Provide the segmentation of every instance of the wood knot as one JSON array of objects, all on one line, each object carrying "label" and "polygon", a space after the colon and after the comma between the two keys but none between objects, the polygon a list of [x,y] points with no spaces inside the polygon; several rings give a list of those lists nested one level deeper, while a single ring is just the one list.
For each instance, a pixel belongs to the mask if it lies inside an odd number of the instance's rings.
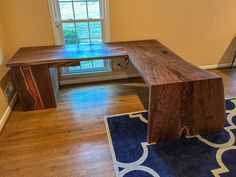
[{"label": "wood knot", "polygon": [[164,54],[167,54],[169,52],[165,51],[160,51]]}]

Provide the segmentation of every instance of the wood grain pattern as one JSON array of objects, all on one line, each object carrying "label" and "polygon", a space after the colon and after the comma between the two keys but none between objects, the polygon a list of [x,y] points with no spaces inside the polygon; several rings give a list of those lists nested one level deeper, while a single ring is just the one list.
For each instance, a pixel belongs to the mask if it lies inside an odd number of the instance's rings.
[{"label": "wood grain pattern", "polygon": [[223,85],[222,80],[217,79],[209,81],[205,80],[199,81],[180,84],[180,83],[175,84],[151,87],[150,92],[149,116],[148,133],[148,142],[158,142],[162,140],[177,139],[186,134],[186,135],[190,136],[197,135],[204,135],[210,133],[215,133],[223,129],[224,124],[225,120],[225,109],[224,96]]},{"label": "wood grain pattern", "polygon": [[126,52],[122,50],[119,50],[119,47],[110,47],[109,45],[105,44],[84,44],[82,45],[70,45],[52,46],[30,47],[22,48],[17,51],[17,52],[7,64],[7,66],[24,65],[51,64],[55,65],[56,64],[64,63],[73,62],[84,60],[89,60],[104,58],[114,58],[127,56]]},{"label": "wood grain pattern", "polygon": [[57,68],[50,68],[49,71],[52,84],[53,89],[54,97],[56,100],[57,103],[59,100],[59,94],[60,86],[59,73]]},{"label": "wood grain pattern", "polygon": [[24,82],[26,83],[27,90],[32,96],[35,102],[34,110],[35,109],[42,109],[44,108],[40,93],[36,84],[35,78],[34,77],[30,66],[28,66],[24,65],[26,66],[21,66],[21,71],[24,78]]},{"label": "wood grain pattern", "polygon": [[[138,71],[149,86],[150,90],[149,103],[148,143],[158,142],[162,140],[179,138],[185,130],[190,135],[213,133],[222,130],[225,118],[224,92],[222,78],[214,74],[199,68],[187,62],[164,46],[159,42],[155,40],[146,40],[140,41],[120,42],[103,44],[99,45],[95,44],[83,45],[51,46],[24,48],[20,49],[17,53],[8,63],[11,68],[18,67],[31,67],[32,79],[24,79],[27,77],[22,77],[25,81],[25,85],[32,85],[31,80],[35,81],[35,88],[31,89],[25,89],[25,87],[16,90],[19,92],[24,92],[27,90],[31,97],[24,97],[21,101],[24,108],[28,108],[28,110],[36,109],[40,109],[38,98],[41,98],[43,107],[42,108],[56,107],[56,100],[55,95],[57,95],[59,85],[55,79],[49,79],[55,76],[49,72],[49,68],[69,66],[76,64],[80,65],[80,61],[101,58],[106,59],[116,57],[128,57]],[[39,72],[47,73],[45,76],[48,82],[46,82],[40,77]],[[33,70],[39,66],[43,66],[42,71],[41,68]],[[46,98],[48,90],[51,95]],[[35,90],[39,90],[39,94],[35,94]],[[31,106],[26,105],[31,104]]]},{"label": "wood grain pattern", "polygon": [[24,65],[22,66],[17,66],[11,67],[12,79],[19,96],[24,111],[35,110],[50,108],[55,108],[56,106],[56,99],[54,94],[54,90],[52,84],[51,77],[49,69],[46,65],[36,65],[32,66]]},{"label": "wood grain pattern", "polygon": [[147,41],[133,41],[129,42],[109,43],[110,46],[119,48],[127,52],[129,56],[130,60],[135,67],[149,85],[149,86],[178,83],[208,79],[220,78],[216,75],[191,64],[184,60],[166,47],[159,42],[155,40],[149,40]]},{"label": "wood grain pattern", "polygon": [[80,61],[70,61],[68,62],[64,62],[54,63],[50,63],[49,62],[48,67],[53,68],[68,67],[76,66],[80,66]]}]

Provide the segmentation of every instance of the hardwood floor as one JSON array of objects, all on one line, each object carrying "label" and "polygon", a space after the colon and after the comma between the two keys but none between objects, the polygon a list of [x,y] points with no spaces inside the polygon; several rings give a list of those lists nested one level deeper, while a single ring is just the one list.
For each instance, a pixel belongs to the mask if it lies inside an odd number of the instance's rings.
[{"label": "hardwood floor", "polygon": [[[148,99],[148,89],[143,82],[141,78],[132,79],[108,82],[62,87],[60,94],[60,101],[57,109],[52,109],[30,112],[22,112],[19,103],[17,103],[0,137],[0,177],[82,177],[111,177],[115,176],[108,142],[103,117],[109,115],[138,111],[147,109]],[[236,97],[236,69],[231,70],[227,69],[211,70],[224,78],[225,92],[227,98]]]}]

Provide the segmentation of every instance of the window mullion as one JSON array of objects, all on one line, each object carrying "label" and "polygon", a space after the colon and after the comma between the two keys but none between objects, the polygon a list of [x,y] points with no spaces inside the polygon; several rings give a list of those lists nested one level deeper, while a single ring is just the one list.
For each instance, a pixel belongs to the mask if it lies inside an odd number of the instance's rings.
[{"label": "window mullion", "polygon": [[89,19],[88,7],[88,3],[87,0],[86,1],[86,9],[87,15],[87,19]]},{"label": "window mullion", "polygon": [[78,19],[74,20],[60,20],[61,23],[67,23],[80,22],[102,22],[105,20],[103,19]]},{"label": "window mullion", "polygon": [[89,40],[91,44],[91,39],[90,26],[90,21],[88,20],[92,20],[89,18],[88,5],[88,1],[86,0],[86,9],[88,21],[88,27],[89,35]]},{"label": "window mullion", "polygon": [[76,36],[76,42],[79,43],[79,39],[78,35],[77,26],[75,20],[76,19],[75,16],[74,1],[72,1],[73,17],[74,17],[74,25]]},{"label": "window mullion", "polygon": [[74,23],[76,35],[76,40],[78,44],[79,42],[79,40],[77,27],[76,23]]},{"label": "window mullion", "polygon": [[89,40],[91,44],[91,33],[90,26],[90,22],[88,22],[88,26],[89,34]]}]

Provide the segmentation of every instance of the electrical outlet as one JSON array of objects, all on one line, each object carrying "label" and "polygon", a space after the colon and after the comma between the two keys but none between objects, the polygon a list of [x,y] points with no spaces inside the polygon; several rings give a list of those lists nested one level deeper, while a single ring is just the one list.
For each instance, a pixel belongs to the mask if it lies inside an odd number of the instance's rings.
[{"label": "electrical outlet", "polygon": [[114,62],[113,64],[113,68],[116,69],[121,69],[120,65],[119,67],[120,63],[121,62]]},{"label": "electrical outlet", "polygon": [[8,88],[11,93],[15,90],[14,89],[12,83],[11,83]]}]

